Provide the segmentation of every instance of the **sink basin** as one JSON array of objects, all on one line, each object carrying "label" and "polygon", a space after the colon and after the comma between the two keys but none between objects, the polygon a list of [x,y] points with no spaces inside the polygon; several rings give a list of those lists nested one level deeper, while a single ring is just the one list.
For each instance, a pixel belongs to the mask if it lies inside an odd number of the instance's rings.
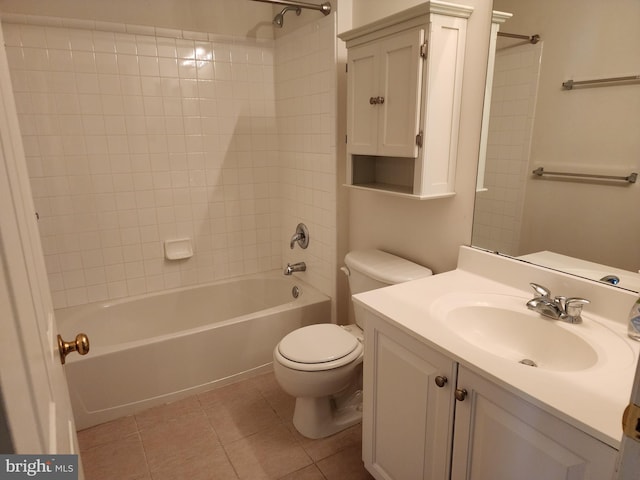
[{"label": "sink basin", "polygon": [[433,305],[432,313],[445,326],[461,339],[490,354],[514,362],[521,363],[525,366],[563,372],[583,370],[593,367],[600,362],[598,342],[613,342],[614,347],[620,350],[629,350],[625,343],[611,331],[593,321],[586,320],[581,324],[569,324],[548,318],[527,309],[525,304],[528,299],[502,295],[452,295],[442,298]]}]

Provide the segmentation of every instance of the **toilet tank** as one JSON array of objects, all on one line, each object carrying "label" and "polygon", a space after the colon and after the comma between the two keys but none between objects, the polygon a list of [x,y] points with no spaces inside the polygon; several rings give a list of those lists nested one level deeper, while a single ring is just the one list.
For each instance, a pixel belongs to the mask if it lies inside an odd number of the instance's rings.
[{"label": "toilet tank", "polygon": [[349,271],[349,283],[351,294],[355,294],[432,275],[432,270],[397,256],[375,249],[350,251],[345,257],[345,263]]}]

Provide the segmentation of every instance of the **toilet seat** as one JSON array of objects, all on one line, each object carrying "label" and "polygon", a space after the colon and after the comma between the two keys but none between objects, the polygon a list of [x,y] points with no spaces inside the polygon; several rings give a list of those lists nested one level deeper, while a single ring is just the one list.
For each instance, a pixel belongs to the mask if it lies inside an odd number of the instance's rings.
[{"label": "toilet seat", "polygon": [[295,330],[284,337],[278,345],[276,349],[278,360],[282,365],[296,370],[311,371],[327,370],[340,367],[348,364],[355,360],[362,354],[363,348],[361,341],[342,327],[334,324],[315,324]]}]

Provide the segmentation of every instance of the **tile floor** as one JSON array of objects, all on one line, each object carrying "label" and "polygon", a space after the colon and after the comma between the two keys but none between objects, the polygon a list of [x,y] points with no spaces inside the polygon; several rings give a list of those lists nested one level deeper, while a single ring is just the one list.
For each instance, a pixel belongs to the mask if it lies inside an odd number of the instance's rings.
[{"label": "tile floor", "polygon": [[357,425],[325,439],[311,440],[300,435],[292,425],[294,399],[281,390],[271,372],[259,376],[120,419],[78,432],[82,460],[87,480],[216,480],[220,479],[345,480],[373,479],[365,469],[361,460],[361,426]]}]

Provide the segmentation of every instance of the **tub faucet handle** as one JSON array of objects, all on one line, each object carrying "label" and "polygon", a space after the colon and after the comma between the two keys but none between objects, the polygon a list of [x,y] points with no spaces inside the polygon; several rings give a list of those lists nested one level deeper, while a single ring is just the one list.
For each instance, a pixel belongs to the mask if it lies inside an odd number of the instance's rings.
[{"label": "tub faucet handle", "polygon": [[290,243],[290,247],[292,250],[297,242],[300,247],[304,249],[308,248],[309,242],[309,233],[308,229],[304,223],[298,223],[295,234],[292,237]]}]

